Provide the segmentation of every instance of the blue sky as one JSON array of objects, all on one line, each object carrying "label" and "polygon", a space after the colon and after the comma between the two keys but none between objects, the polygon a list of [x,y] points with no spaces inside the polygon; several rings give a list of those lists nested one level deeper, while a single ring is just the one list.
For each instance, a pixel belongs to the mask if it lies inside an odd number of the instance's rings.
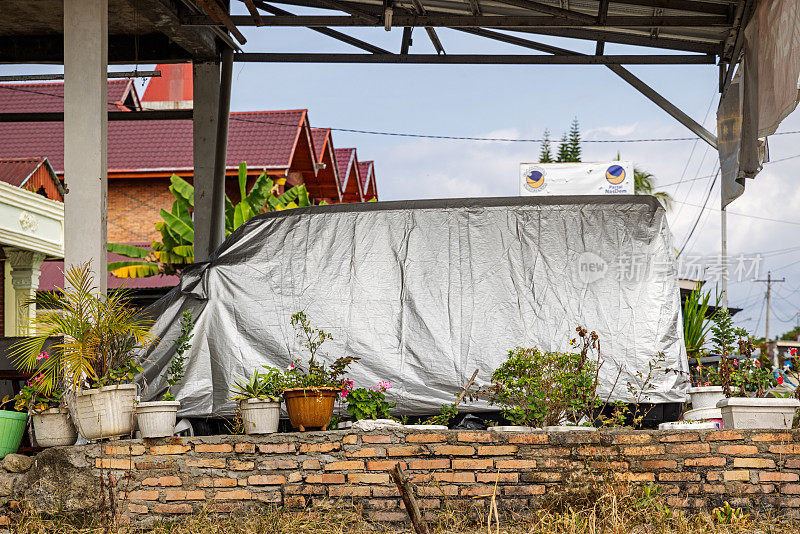
[{"label": "blue sky", "polygon": [[[233,110],[255,110],[308,108],[312,126],[424,134],[486,137],[539,138],[546,127],[557,139],[577,116],[586,139],[624,139],[691,136],[690,132],[603,66],[471,66],[248,64],[234,64]],[[361,160],[375,160],[381,200],[475,196],[516,196],[519,163],[538,160],[539,144],[416,139],[334,132],[337,147],[356,146]],[[793,326],[800,306],[800,190],[794,185],[800,166],[799,158],[768,164],[742,196],[729,207],[729,249],[732,256],[761,254],[760,278],[770,269],[788,282],[774,285],[771,333],[782,333]],[[667,214],[676,246],[680,249],[699,214],[700,222],[683,255],[703,257],[719,254],[719,189],[716,185],[706,211],[700,209],[712,178],[693,179],[713,174],[716,156],[702,141],[583,144],[584,162],[611,159],[618,153],[655,175],[657,185],[687,180],[684,184],[665,187],[678,200]],[[698,121],[714,132],[717,97],[717,67],[709,66],[630,66],[631,70]],[[353,48],[307,29],[246,28],[248,52],[358,52]],[[764,336],[763,284],[745,281],[730,286],[730,305],[745,308],[737,317],[738,323]],[[448,53],[527,53],[523,49],[470,36],[453,30],[441,29],[439,35]],[[348,33],[393,51],[399,51],[402,30],[346,29]],[[772,160],[800,154],[800,134],[770,138]],[[594,47],[578,41],[530,36],[538,41],[591,53]],[[434,53],[424,31],[416,30],[411,53]],[[53,66],[3,67],[0,73],[53,72]],[[800,130],[800,112],[787,117],[779,131]],[[637,48],[607,45],[607,53],[636,53]]]}]

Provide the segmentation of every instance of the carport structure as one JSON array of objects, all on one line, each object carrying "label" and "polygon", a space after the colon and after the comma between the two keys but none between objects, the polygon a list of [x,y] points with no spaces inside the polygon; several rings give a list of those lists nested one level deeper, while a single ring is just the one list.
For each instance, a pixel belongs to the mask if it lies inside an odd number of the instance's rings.
[{"label": "carport structure", "polygon": [[[744,29],[759,7],[758,0],[283,0],[271,2],[259,0],[75,0],[6,0],[0,23],[0,63],[64,63],[65,73],[65,114],[0,115],[0,120],[64,120],[65,128],[66,225],[66,265],[91,259],[99,272],[105,269],[106,120],[165,120],[192,116],[194,123],[195,214],[195,258],[206,258],[223,239],[223,182],[232,62],[403,63],[451,64],[537,64],[604,65],[716,149],[718,138],[626,69],[625,64],[667,65],[700,64],[717,65],[721,93],[732,84],[734,72],[745,50]],[[169,63],[187,61],[194,63],[194,109],[189,111],[144,111],[120,116],[106,110],[105,96],[107,64]],[[246,39],[239,28],[246,26],[307,28],[361,49],[356,53],[274,53],[245,49]],[[437,33],[437,28],[450,28],[486,40],[499,41],[520,47],[521,54],[453,54]],[[403,28],[395,51],[387,50],[332,28],[337,27]],[[595,42],[593,55],[537,42],[536,36],[552,36]],[[412,29],[423,27],[437,54],[412,54]],[[631,46],[629,54],[606,54],[606,43]],[[329,14],[308,14],[308,8],[326,9]],[[778,5],[785,0],[760,0]],[[741,114],[753,113],[745,105]]]}]

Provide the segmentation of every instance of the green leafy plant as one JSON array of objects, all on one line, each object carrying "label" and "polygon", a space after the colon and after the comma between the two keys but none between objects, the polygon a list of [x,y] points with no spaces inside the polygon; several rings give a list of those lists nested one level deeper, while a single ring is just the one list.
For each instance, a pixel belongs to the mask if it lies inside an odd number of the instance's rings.
[{"label": "green leafy plant", "polygon": [[733,525],[747,521],[749,514],[745,513],[742,509],[730,507],[732,506],[726,500],[723,507],[717,507],[712,510],[712,515],[717,524]]},{"label": "green leafy plant", "polygon": [[543,351],[535,347],[531,348],[518,347],[509,351],[508,358],[491,376],[492,383],[487,390],[490,403],[501,406],[503,416],[515,425],[530,426],[558,425],[566,421],[578,422],[595,404],[598,363],[589,358],[589,348],[598,341],[596,333],[589,333],[578,327],[579,338],[587,344],[580,353],[567,353]]},{"label": "green leafy plant", "polygon": [[458,406],[455,402],[448,404],[443,404],[440,408],[439,414],[433,415],[426,420],[421,424],[430,425],[438,425],[449,426],[452,421],[459,413]]},{"label": "green leafy plant", "polygon": [[[37,375],[27,380],[25,384],[16,395],[12,396],[8,395],[4,396],[0,404],[0,408],[8,404],[13,403],[13,410],[19,412],[39,413],[51,408],[60,406],[62,402],[62,390],[58,388],[53,389],[50,393],[46,394],[41,391],[39,384],[43,379],[42,375]],[[49,357],[44,351],[45,358]]]},{"label": "green leafy plant", "polygon": [[[66,289],[40,293],[32,302],[38,306],[38,314],[30,321],[29,330],[36,333],[15,343],[11,349],[11,358],[16,368],[30,374],[36,367],[42,379],[36,384],[37,391],[48,395],[61,386],[72,390],[130,382],[140,369],[134,358],[136,351],[152,342],[154,338],[149,329],[151,321],[129,305],[128,291],[120,290],[105,295],[100,294],[94,284],[90,264],[69,267],[65,273]],[[38,359],[49,337],[57,337],[61,340],[53,346],[53,353],[48,359]]]},{"label": "green leafy plant", "polygon": [[309,352],[310,356],[305,363],[297,356],[292,356],[293,363],[288,366],[285,374],[286,388],[313,388],[328,387],[345,389],[347,382],[345,375],[347,368],[360,358],[350,356],[338,357],[332,364],[327,365],[320,350],[325,342],[332,339],[332,335],[321,329],[312,328],[309,318],[301,311],[291,315],[291,324],[295,330],[300,345]]},{"label": "green leafy plant", "polygon": [[395,407],[397,403],[391,403],[386,400],[386,392],[391,388],[391,384],[389,380],[381,382],[369,389],[365,388],[346,389],[342,391],[341,396],[347,403],[347,412],[352,416],[354,420],[373,419],[386,419],[391,418],[390,409]]},{"label": "green leafy plant", "polygon": [[162,400],[167,401],[174,401],[175,397],[172,393],[172,388],[182,380],[185,372],[186,351],[191,347],[191,340],[194,334],[192,332],[194,325],[192,314],[190,310],[185,310],[182,316],[180,325],[181,331],[174,343],[175,351],[175,355],[171,360],[169,369],[167,371],[166,380],[168,385],[167,390],[163,395]]},{"label": "green leafy plant", "polygon": [[[709,314],[711,292],[703,293],[699,285],[690,292],[683,306],[683,324],[684,340],[688,358],[696,358],[701,355],[711,329],[716,311]],[[715,308],[719,306],[720,297],[718,293],[713,304]]]},{"label": "green leafy plant", "polygon": [[233,392],[236,394],[230,399],[238,401],[253,399],[271,400],[276,402],[280,401],[280,397],[284,388],[284,375],[277,369],[264,366],[265,372],[254,371],[249,379],[240,379],[235,382],[233,386]]},{"label": "green leafy plant", "polygon": [[[161,220],[155,224],[156,229],[161,235],[161,239],[152,242],[152,250],[125,244],[108,243],[108,251],[131,259],[108,263],[108,270],[119,278],[134,278],[179,273],[182,268],[194,262],[194,223],[192,214],[194,210],[194,187],[178,176],[172,175],[169,189],[175,199],[170,211],[160,209]],[[238,183],[241,200],[235,205],[226,195],[225,200],[225,233],[226,237],[251,218],[261,213],[311,206],[305,185],[295,186],[278,196],[278,187],[285,184],[285,178],[270,178],[264,171],[256,180],[248,193],[247,189],[247,166],[243,161],[239,166]]]},{"label": "green leafy plant", "polygon": [[736,333],[730,313],[727,309],[721,309],[715,314],[714,323],[711,330],[713,335],[712,340],[715,350],[720,356],[719,370],[720,384],[726,397],[731,397],[731,382],[732,366],[730,357],[734,351],[734,343],[736,339]]}]

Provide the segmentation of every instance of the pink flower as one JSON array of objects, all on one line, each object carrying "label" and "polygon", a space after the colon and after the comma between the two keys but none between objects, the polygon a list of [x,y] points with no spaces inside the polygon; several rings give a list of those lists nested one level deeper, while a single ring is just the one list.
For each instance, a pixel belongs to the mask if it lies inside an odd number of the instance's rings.
[{"label": "pink flower", "polygon": [[349,380],[345,381],[345,388],[347,391],[351,391],[354,387],[354,383],[352,380]]},{"label": "pink flower", "polygon": [[797,356],[797,349],[795,348],[793,348],[789,351],[792,356]]},{"label": "pink flower", "polygon": [[754,363],[757,367],[760,367],[761,366],[761,362],[759,360],[755,360]]},{"label": "pink flower", "polygon": [[39,353],[36,359],[37,359],[37,361],[45,360],[49,358],[49,354],[45,351],[43,351]]},{"label": "pink flower", "polygon": [[287,370],[290,371],[295,369],[295,365],[294,364],[290,364],[287,366]]},{"label": "pink flower", "polygon": [[43,378],[44,378],[42,374],[39,374],[32,378],[33,383],[37,383],[41,382]]},{"label": "pink flower", "polygon": [[349,392],[347,389],[343,389],[340,393],[341,398],[344,400],[347,398]]},{"label": "pink flower", "polygon": [[733,365],[736,366],[738,365],[738,360],[736,359],[733,360]]},{"label": "pink flower", "polygon": [[782,374],[778,376],[777,381],[778,384],[781,385],[784,383],[784,378]]},{"label": "pink flower", "polygon": [[707,382],[706,381],[705,386],[710,386],[710,382]]}]

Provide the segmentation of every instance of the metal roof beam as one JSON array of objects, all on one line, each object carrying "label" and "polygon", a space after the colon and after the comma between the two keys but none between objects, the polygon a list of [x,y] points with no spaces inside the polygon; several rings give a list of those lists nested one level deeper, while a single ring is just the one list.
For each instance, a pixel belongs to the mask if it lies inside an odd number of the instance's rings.
[{"label": "metal roof beam", "polygon": [[[127,121],[150,120],[192,120],[193,114],[193,110],[159,110],[155,111],[108,111],[108,121]],[[64,112],[38,112],[24,113],[4,112],[0,114],[0,123],[11,122],[64,122]]]},{"label": "metal roof beam", "polygon": [[548,14],[576,23],[593,25],[596,24],[596,20],[593,16],[547,4],[533,0],[495,0],[496,2]]},{"label": "metal roof beam", "polygon": [[[682,111],[637,77],[618,64],[605,64],[608,68],[669,114],[715,149],[717,148],[717,137]],[[554,54],[560,54],[568,56],[589,57],[597,57],[585,55],[569,50],[528,40],[498,32],[481,29],[460,29],[460,31],[532,49]]]},{"label": "metal roof beam", "polygon": [[[616,27],[621,28],[682,27],[701,27],[728,26],[726,18],[717,16],[665,16],[661,17],[643,16],[609,16],[604,26],[598,26],[594,16],[591,23],[580,23],[553,16],[525,15],[465,15],[431,14],[424,16],[407,13],[398,13],[393,16],[393,26],[466,27],[514,27],[571,28],[569,27],[592,28]],[[358,16],[324,15],[305,15],[290,17],[275,16],[264,19],[264,26],[298,27],[303,26],[345,26],[384,27],[384,20],[368,15],[369,21],[362,14]],[[185,25],[212,26],[219,24],[211,18],[200,16],[190,16],[185,19]],[[255,22],[248,16],[231,16],[233,22],[240,26],[253,26]]]},{"label": "metal roof beam", "polygon": [[722,49],[721,43],[715,42],[703,42],[686,39],[660,36],[654,39],[648,35],[599,30],[595,30],[576,28],[542,28],[519,27],[507,29],[521,32],[594,41],[601,39],[607,43],[613,43],[692,52],[719,54]]},{"label": "metal roof beam", "polygon": [[715,64],[715,56],[705,55],[613,55],[605,56],[583,55],[524,55],[450,54],[446,55],[430,54],[352,54],[330,53],[237,53],[233,59],[238,62],[297,63],[369,63],[444,64],[520,64],[589,65],[596,64],[603,65],[626,64],[673,64],[677,65],[696,64]]},{"label": "metal roof beam", "polygon": [[[426,25],[425,29],[427,34],[435,49],[437,54],[441,54],[446,53],[434,29]],[[427,15],[426,10],[422,4],[420,0],[412,0],[412,4],[415,10],[418,15]]]},{"label": "metal roof beam", "polygon": [[[391,52],[376,46],[341,32],[325,27],[315,27],[310,29],[316,32],[346,43],[371,53],[380,54],[387,54]],[[291,16],[296,16],[296,15],[266,3],[262,1],[256,0],[257,5],[265,11],[274,15]]]},{"label": "metal roof beam", "polygon": [[[609,0],[600,0],[600,3],[598,7],[597,24],[600,25],[605,25],[608,13],[609,4]],[[598,40],[596,46],[595,55],[602,55],[604,51],[605,42],[602,40]]]},{"label": "metal roof beam", "polygon": [[646,7],[655,7],[709,14],[722,15],[728,16],[730,13],[730,4],[724,4],[692,0],[611,0],[616,4],[636,5]]}]

